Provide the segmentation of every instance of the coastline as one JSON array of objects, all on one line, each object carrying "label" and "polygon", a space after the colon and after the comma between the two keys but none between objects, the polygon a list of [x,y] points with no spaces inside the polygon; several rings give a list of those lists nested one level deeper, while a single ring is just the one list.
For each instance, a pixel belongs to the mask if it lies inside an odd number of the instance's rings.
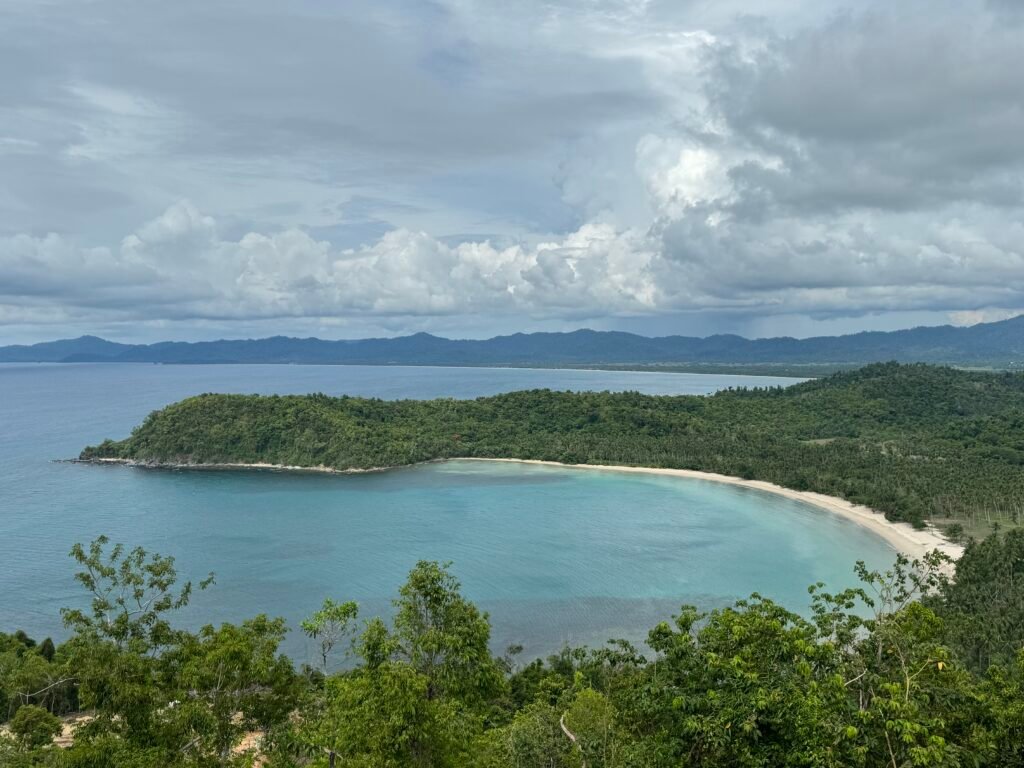
[{"label": "coastline", "polygon": [[949,541],[933,525],[919,530],[907,523],[890,521],[883,514],[863,505],[858,505],[841,498],[808,491],[797,491],[765,481],[751,480],[704,471],[615,465],[571,464],[545,460],[471,457],[454,457],[449,459],[439,459],[401,467],[382,467],[342,470],[324,466],[308,467],[255,463],[167,464],[141,462],[128,459],[103,458],[74,460],[82,463],[113,464],[158,469],[217,470],[251,470],[301,472],[347,475],[386,471],[425,464],[453,461],[502,462],[555,467],[560,468],[657,475],[722,483],[771,493],[808,504],[838,516],[871,531],[883,539],[895,550],[913,559],[937,549],[955,560],[964,552],[964,546]]},{"label": "coastline", "polygon": [[494,458],[466,458],[459,461],[487,461],[521,463],[573,469],[587,469],[603,471],[650,474],[716,482],[768,492],[806,503],[841,517],[873,532],[885,540],[897,551],[913,559],[937,549],[956,560],[964,552],[964,546],[948,541],[934,526],[929,525],[924,529],[919,530],[907,523],[890,521],[883,514],[865,506],[855,504],[844,499],[808,491],[797,491],[765,481],[751,480],[709,472],[693,470],[610,465],[568,464],[552,461]]},{"label": "coastline", "polygon": [[315,466],[282,465],[261,462],[251,463],[229,462],[207,463],[170,463],[142,461],[131,459],[97,457],[85,459],[72,459],[67,461],[71,463],[125,466],[146,469],[204,471],[251,470],[278,472],[331,474],[346,475],[381,472],[403,468],[385,466],[342,470],[323,465]]}]

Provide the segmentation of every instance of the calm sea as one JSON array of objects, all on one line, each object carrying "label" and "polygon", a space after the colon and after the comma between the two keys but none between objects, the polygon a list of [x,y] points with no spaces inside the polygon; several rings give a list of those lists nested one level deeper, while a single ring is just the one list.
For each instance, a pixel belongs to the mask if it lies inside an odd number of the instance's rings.
[{"label": "calm sea", "polygon": [[[418,559],[449,560],[467,595],[491,613],[496,651],[514,642],[524,645],[526,655],[546,654],[565,644],[597,644],[610,637],[644,638],[647,629],[688,603],[705,608],[729,603],[756,590],[800,611],[807,607],[806,585],[820,580],[836,587],[851,585],[855,559],[880,567],[889,564],[894,553],[882,540],[847,522],[803,504],[764,493],[700,481],[481,462],[455,462],[360,476],[330,476],[251,472],[177,472],[55,463],[106,437],[122,438],[152,410],[189,395],[205,392],[303,393],[312,391],[391,398],[473,397],[520,389],[632,390],[655,394],[707,393],[726,387],[793,383],[793,379],[687,374],[512,369],[303,366],[7,365],[0,365],[0,631],[22,628],[37,636],[61,636],[59,608],[84,603],[67,554],[72,544],[104,533],[114,540],[174,555],[183,576],[199,578],[214,570],[217,584],[197,595],[182,619],[189,624],[242,619],[261,612],[286,617],[293,628],[327,597],[359,600],[364,616],[388,612],[390,598]],[[310,658],[303,638],[293,631],[286,648],[298,660]]]}]

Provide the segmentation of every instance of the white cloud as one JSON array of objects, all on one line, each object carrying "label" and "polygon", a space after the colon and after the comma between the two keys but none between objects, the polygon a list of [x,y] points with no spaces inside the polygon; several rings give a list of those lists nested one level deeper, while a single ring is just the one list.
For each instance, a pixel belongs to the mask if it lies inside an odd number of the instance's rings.
[{"label": "white cloud", "polygon": [[978,310],[968,310],[949,313],[949,318],[952,324],[960,326],[968,326],[1010,319],[1024,314],[1024,309],[983,308]]},{"label": "white cloud", "polygon": [[56,305],[114,311],[148,317],[161,312],[178,319],[334,316],[360,314],[387,315],[436,315],[508,313],[537,311],[559,313],[631,312],[655,309],[657,293],[650,271],[651,254],[644,252],[642,237],[599,223],[588,224],[561,240],[499,248],[486,241],[448,245],[424,233],[398,228],[371,245],[357,249],[340,249],[293,228],[270,234],[250,232],[237,239],[222,239],[214,218],[200,213],[192,203],[183,200],[123,238],[119,248],[81,248],[55,234],[39,238],[22,235],[0,240],[0,269],[6,277],[0,288],[10,314],[16,311],[16,299],[29,295]]},{"label": "white cloud", "polygon": [[22,235],[0,241],[0,302],[6,306],[5,319],[11,323],[20,301],[31,296],[31,314],[46,303],[85,314],[91,309],[111,317],[186,320],[335,317],[454,317],[535,316],[566,319],[640,315],[703,309],[772,313],[1020,306],[1024,295],[1024,256],[988,239],[971,221],[911,222],[922,238],[910,239],[865,217],[819,223],[790,218],[752,225],[729,219],[709,223],[708,206],[696,201],[649,232],[621,229],[597,219],[558,239],[499,247],[486,240],[447,244],[423,232],[397,228],[364,248],[340,249],[297,228],[225,238],[215,220],[184,200],[122,239],[119,247],[82,248],[55,234],[39,238]]}]

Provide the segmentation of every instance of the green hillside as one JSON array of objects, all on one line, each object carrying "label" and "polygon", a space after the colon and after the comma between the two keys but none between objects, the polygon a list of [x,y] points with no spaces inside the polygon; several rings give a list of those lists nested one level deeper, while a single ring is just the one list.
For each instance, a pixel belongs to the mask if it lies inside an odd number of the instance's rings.
[{"label": "green hillside", "polygon": [[402,466],[429,460],[462,457],[512,458],[694,469],[774,482],[787,487],[835,495],[876,508],[893,518],[920,524],[929,517],[1016,523],[1024,512],[1024,374],[970,372],[930,366],[876,364],[787,388],[729,390],[710,396],[659,397],[628,393],[571,393],[533,390],[471,400],[391,401],[319,395],[289,396],[200,395],[156,411],[126,439],[84,449],[81,459],[117,458],[158,465],[177,464],[264,463],[345,470]]}]

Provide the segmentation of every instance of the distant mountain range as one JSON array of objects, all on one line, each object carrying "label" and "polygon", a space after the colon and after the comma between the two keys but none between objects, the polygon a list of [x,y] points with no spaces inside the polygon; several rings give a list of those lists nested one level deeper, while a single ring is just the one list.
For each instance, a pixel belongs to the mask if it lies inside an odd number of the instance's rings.
[{"label": "distant mountain range", "polygon": [[629,333],[582,330],[566,333],[521,333],[484,340],[453,340],[422,333],[403,337],[332,341],[313,338],[274,337],[259,339],[200,342],[163,342],[146,345],[121,344],[92,336],[36,344],[0,347],[0,362],[125,362],[187,364],[236,363],[282,363],[392,365],[592,366],[635,367],[661,366],[854,365],[879,361],[923,362],[1001,367],[1024,366],[1024,315],[1009,320],[966,327],[943,326],[803,339],[784,337],[752,340],[733,335],[717,335],[704,338],[673,336],[650,338]]}]

